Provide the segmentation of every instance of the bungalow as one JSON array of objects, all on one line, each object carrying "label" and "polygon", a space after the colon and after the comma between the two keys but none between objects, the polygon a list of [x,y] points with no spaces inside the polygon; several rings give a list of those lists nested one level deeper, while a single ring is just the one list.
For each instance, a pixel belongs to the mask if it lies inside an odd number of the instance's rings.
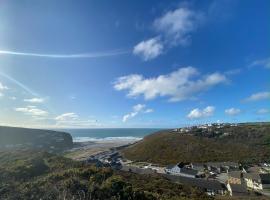
[{"label": "bungalow", "polygon": [[180,163],[178,164],[173,166],[171,165],[165,168],[165,172],[168,174],[176,175],[181,176],[193,178],[197,178],[196,177],[201,175],[198,170],[193,169],[191,168],[185,167],[185,164],[184,163]]},{"label": "bungalow", "polygon": [[168,174],[163,175],[170,180],[174,182],[180,183],[186,185],[197,187],[204,191],[209,195],[212,196],[217,194],[222,195],[226,194],[227,193],[227,189],[225,185],[224,184],[214,180],[199,179],[195,179],[187,177],[170,175]]}]

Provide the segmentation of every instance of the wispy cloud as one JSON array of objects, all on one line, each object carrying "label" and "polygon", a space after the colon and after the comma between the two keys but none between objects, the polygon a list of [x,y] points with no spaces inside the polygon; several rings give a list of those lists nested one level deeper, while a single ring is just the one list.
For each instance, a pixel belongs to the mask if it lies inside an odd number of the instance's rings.
[{"label": "wispy cloud", "polygon": [[270,69],[270,57],[266,58],[253,61],[249,66],[250,67],[260,66],[264,67],[268,69]]},{"label": "wispy cloud", "polygon": [[199,93],[219,84],[226,83],[227,79],[225,75],[219,73],[215,73],[209,74],[203,76],[199,76],[200,74],[196,68],[192,67],[186,67],[184,68],[180,68],[172,73],[155,77],[146,78],[141,75],[137,74],[132,74],[127,76],[119,77],[114,83],[114,88],[119,91],[126,90],[128,91],[127,97],[135,97],[143,95],[146,100],[153,99],[157,97],[162,97],[166,96],[169,97],[169,101],[180,101],[191,98],[195,96]]},{"label": "wispy cloud", "polygon": [[237,108],[229,108],[225,110],[225,114],[233,116],[237,115],[241,113],[241,110]]},{"label": "wispy cloud", "polygon": [[263,108],[256,111],[256,113],[260,115],[262,115],[270,113],[270,110],[265,108]]},{"label": "wispy cloud", "polygon": [[133,52],[135,55],[139,55],[140,56],[146,61],[154,58],[158,56],[162,53],[163,49],[163,45],[158,37],[154,38],[152,38],[145,41],[143,41],[139,43],[134,47]]},{"label": "wispy cloud", "polygon": [[199,11],[195,11],[187,7],[179,7],[178,9],[170,10],[163,15],[153,21],[153,27],[157,35],[155,37],[139,42],[134,48],[133,53],[136,55],[142,56],[145,61],[147,61],[155,58],[162,54],[164,50],[178,45],[185,46],[189,44],[191,40],[191,34],[201,25],[204,20],[204,14]]},{"label": "wispy cloud", "polygon": [[14,51],[0,50],[0,55],[8,55],[19,56],[36,57],[55,58],[91,58],[108,57],[115,56],[130,53],[130,51],[126,50],[116,50],[100,52],[85,53],[75,54],[48,54],[38,53],[22,52]]},{"label": "wispy cloud", "polygon": [[243,100],[249,102],[253,101],[257,101],[270,99],[270,92],[264,91],[265,92],[261,92],[255,93],[251,95],[245,99]]},{"label": "wispy cloud", "polygon": [[21,88],[25,91],[32,95],[33,96],[38,96],[38,94],[25,85],[19,81],[15,79],[7,74],[0,72],[0,76],[1,76],[7,79],[16,85]]},{"label": "wispy cloud", "polygon": [[86,127],[94,127],[101,126],[101,124],[95,119],[81,119],[78,114],[71,112],[67,112],[69,113],[64,113],[54,118],[54,119],[56,122],[55,126],[58,127],[75,127],[79,128]]},{"label": "wispy cloud", "polygon": [[44,101],[44,99],[42,98],[33,98],[29,99],[24,99],[25,102],[36,103],[43,103]]},{"label": "wispy cloud", "polygon": [[189,43],[190,41],[190,34],[197,29],[204,19],[204,14],[201,12],[192,10],[192,9],[185,7],[181,7],[174,10],[169,11],[159,18],[157,18],[154,22],[154,27],[158,33],[164,34],[163,35],[165,39],[165,42],[171,45],[185,45]]},{"label": "wispy cloud", "polygon": [[134,106],[133,107],[133,111],[123,116],[122,121],[125,122],[130,119],[136,116],[141,113],[150,113],[154,111],[153,109],[146,109],[146,105],[142,104],[138,104]]},{"label": "wispy cloud", "polygon": [[29,106],[25,107],[22,107],[14,108],[15,111],[20,112],[21,112],[27,115],[31,115],[33,117],[47,116],[48,114],[48,112],[36,107],[37,106]]},{"label": "wispy cloud", "polygon": [[0,97],[3,97],[4,95],[3,91],[6,90],[8,90],[8,87],[0,82]]},{"label": "wispy cloud", "polygon": [[203,109],[196,108],[190,111],[188,115],[187,114],[187,118],[192,119],[190,120],[204,118],[212,116],[214,114],[215,108],[214,106],[208,106]]},{"label": "wispy cloud", "polygon": [[8,87],[0,82],[0,90],[7,90],[8,88]]}]

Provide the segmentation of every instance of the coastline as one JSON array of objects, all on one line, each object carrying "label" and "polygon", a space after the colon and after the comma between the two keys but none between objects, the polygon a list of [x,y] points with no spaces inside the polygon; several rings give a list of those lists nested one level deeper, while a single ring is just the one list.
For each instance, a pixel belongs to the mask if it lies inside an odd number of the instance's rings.
[{"label": "coastline", "polygon": [[116,139],[118,138],[110,140],[99,139],[95,141],[74,142],[73,148],[65,152],[64,156],[71,159],[79,161],[83,161],[87,160],[90,156],[115,148],[120,148],[123,146],[131,145],[141,140],[141,139]]}]

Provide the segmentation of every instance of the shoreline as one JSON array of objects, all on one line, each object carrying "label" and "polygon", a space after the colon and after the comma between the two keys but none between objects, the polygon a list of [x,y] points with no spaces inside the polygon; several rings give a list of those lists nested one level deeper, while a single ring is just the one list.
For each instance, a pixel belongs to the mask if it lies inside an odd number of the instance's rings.
[{"label": "shoreline", "polygon": [[114,148],[119,148],[128,146],[134,144],[141,140],[101,140],[97,141],[93,141],[77,142],[72,143],[74,144],[73,148],[69,150],[65,153],[65,157],[71,158],[71,159],[79,161],[83,161],[87,160],[90,156],[103,152],[108,151]]}]

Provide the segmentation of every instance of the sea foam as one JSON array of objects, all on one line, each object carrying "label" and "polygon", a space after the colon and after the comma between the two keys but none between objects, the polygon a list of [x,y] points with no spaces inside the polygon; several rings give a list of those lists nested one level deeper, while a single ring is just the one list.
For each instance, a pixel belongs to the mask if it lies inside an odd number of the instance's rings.
[{"label": "sea foam", "polygon": [[75,137],[73,138],[73,142],[114,142],[129,141],[133,142],[134,141],[138,141],[144,138],[129,136],[125,136],[127,137],[107,137],[103,138],[87,137]]}]

